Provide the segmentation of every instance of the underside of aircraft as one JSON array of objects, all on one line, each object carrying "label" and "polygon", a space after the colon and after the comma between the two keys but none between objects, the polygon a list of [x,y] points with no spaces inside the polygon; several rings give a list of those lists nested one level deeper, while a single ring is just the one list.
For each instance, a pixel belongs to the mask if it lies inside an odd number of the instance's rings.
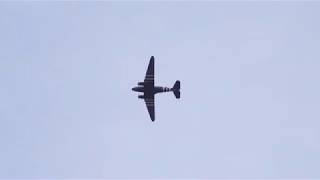
[{"label": "underside of aircraft", "polygon": [[172,91],[177,99],[181,98],[180,97],[180,82],[181,81],[177,80],[172,88],[157,86],[154,85],[154,58],[155,57],[151,56],[147,70],[145,77],[143,82],[138,82],[138,86],[137,86],[131,89],[137,92],[141,92],[144,94],[137,97],[144,100],[146,105],[151,119],[153,122],[155,119],[155,94],[164,92],[168,92]]}]

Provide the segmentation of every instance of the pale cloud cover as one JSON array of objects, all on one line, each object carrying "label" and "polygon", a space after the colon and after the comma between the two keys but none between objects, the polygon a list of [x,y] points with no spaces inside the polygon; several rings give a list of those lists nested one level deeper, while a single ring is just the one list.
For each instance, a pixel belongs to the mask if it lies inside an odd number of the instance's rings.
[{"label": "pale cloud cover", "polygon": [[[319,87],[320,67],[320,2],[310,2],[148,2],[0,2],[0,154],[0,177],[5,178],[58,178],[113,178],[120,177],[143,178],[253,178],[320,178],[320,116],[319,112],[320,102]],[[161,94],[156,96],[156,123],[151,122],[143,101],[130,89],[143,79],[148,61],[151,55],[155,56],[156,85],[172,86],[176,79],[181,80],[181,100],[176,100],[173,94]]]}]

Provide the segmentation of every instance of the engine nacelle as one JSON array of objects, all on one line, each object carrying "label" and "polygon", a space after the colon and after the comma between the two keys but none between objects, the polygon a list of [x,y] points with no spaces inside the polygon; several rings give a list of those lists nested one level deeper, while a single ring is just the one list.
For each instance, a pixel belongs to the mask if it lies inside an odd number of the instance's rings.
[{"label": "engine nacelle", "polygon": [[144,99],[144,95],[139,95],[138,98],[140,99]]},{"label": "engine nacelle", "polygon": [[138,82],[138,85],[143,86],[144,86],[144,82]]}]

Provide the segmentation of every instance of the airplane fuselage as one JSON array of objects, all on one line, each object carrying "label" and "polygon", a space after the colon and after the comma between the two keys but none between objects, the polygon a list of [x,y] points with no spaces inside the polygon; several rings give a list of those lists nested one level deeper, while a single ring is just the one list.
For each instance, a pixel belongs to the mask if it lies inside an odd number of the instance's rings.
[{"label": "airplane fuselage", "polygon": [[153,92],[151,93],[155,94],[163,92],[167,92],[172,91],[174,90],[171,88],[166,87],[154,86],[155,87],[151,86],[152,87],[148,86],[139,86],[141,85],[137,86],[131,89],[134,91],[139,92],[148,93]]}]

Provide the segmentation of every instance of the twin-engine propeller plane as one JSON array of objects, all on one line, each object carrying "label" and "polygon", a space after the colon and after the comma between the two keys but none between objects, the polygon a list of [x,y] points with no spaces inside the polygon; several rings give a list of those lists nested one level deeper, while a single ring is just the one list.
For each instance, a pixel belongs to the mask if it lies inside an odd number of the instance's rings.
[{"label": "twin-engine propeller plane", "polygon": [[145,77],[144,82],[138,82],[138,86],[131,89],[134,91],[139,92],[145,93],[143,95],[139,95],[138,98],[143,99],[144,99],[145,102],[151,119],[153,122],[155,119],[155,94],[164,92],[168,92],[172,91],[177,99],[181,98],[180,97],[180,82],[181,81],[177,80],[172,88],[156,86],[154,84],[154,58],[155,57],[151,56],[148,67]]}]

